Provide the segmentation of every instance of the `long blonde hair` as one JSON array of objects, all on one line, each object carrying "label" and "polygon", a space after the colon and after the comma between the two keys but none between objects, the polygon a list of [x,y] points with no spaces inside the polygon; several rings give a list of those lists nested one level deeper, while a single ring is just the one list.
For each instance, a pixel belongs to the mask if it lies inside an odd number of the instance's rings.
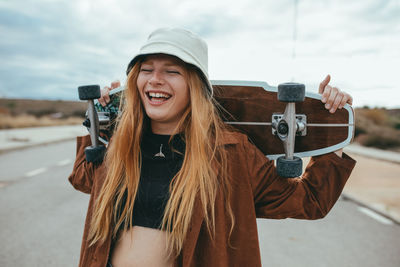
[{"label": "long blonde hair", "polygon": [[[225,200],[227,211],[231,219],[230,235],[234,226],[234,218],[230,203],[231,188],[227,173],[227,162],[225,150],[220,141],[222,137],[225,126],[218,113],[214,99],[207,96],[205,86],[195,68],[190,65],[186,65],[186,77],[190,92],[190,104],[180,120],[177,130],[184,134],[186,146],[182,167],[172,180],[169,187],[170,197],[166,205],[161,227],[167,234],[167,251],[169,256],[177,257],[181,250],[194,210],[195,199],[198,195],[200,198],[207,228],[212,240],[215,236],[215,210],[214,205],[218,190],[222,193]],[[108,172],[95,207],[90,227],[89,236],[90,246],[99,241],[103,243],[110,234],[115,238],[121,227],[125,230],[132,226],[132,214],[140,177],[141,156],[140,144],[147,115],[145,113],[136,84],[141,65],[139,61],[129,73],[125,93],[123,111],[117,123],[116,130],[106,155],[105,162]],[[123,206],[123,197],[126,197],[126,204]],[[216,167],[219,171],[217,176],[215,171]]]}]

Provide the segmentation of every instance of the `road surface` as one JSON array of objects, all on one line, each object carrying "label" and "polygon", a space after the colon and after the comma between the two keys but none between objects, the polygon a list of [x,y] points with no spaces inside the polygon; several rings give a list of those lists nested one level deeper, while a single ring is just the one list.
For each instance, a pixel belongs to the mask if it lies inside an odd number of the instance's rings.
[{"label": "road surface", "polygon": [[[0,154],[0,266],[77,266],[84,221],[89,196],[74,190],[67,179],[72,167],[75,151],[75,142],[68,141],[60,143]],[[325,219],[314,221],[292,220],[258,220],[260,244],[263,266],[400,266],[400,226],[348,201],[340,200]]]}]

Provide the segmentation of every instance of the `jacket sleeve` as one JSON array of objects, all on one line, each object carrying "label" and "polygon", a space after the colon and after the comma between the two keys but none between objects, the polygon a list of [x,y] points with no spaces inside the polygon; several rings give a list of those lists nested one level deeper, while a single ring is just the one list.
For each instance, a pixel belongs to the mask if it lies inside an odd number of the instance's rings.
[{"label": "jacket sleeve", "polygon": [[86,136],[78,136],[77,139],[76,157],[73,168],[72,172],[68,179],[74,188],[85,193],[90,194],[93,182],[94,170],[94,164],[86,162],[85,152],[85,148],[91,145],[90,135]]},{"label": "jacket sleeve", "polygon": [[316,219],[323,218],[331,209],[339,197],[349,176],[356,163],[354,160],[344,153],[342,158],[333,153],[312,157],[302,177],[296,178],[282,178],[277,175],[276,169],[273,161],[268,160],[254,145],[249,144],[245,147],[248,160],[248,166],[250,181],[253,193],[256,212],[256,216],[260,218],[269,218],[280,219],[287,218],[310,219]]}]

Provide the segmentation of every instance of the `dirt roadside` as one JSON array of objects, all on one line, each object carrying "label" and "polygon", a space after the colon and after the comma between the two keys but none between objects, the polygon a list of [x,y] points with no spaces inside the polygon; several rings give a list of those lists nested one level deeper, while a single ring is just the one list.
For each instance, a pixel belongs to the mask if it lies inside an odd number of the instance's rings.
[{"label": "dirt roadside", "polygon": [[357,161],[357,163],[344,189],[344,193],[348,194],[357,199],[390,216],[400,222],[400,164],[365,157],[360,155],[348,154]]}]

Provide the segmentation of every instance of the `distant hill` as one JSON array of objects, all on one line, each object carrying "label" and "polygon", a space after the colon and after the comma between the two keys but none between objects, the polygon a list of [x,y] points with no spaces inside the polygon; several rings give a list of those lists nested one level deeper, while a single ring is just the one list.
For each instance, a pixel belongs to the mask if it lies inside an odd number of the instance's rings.
[{"label": "distant hill", "polygon": [[78,101],[65,101],[59,100],[55,101],[47,100],[10,99],[0,99],[0,129],[35,127],[45,126],[66,125],[78,124],[82,123],[85,112],[87,108],[87,103]]},{"label": "distant hill", "polygon": [[87,103],[83,101],[68,101],[58,100],[54,101],[50,100],[41,100],[19,99],[8,99],[0,98],[0,114],[4,114],[17,115],[27,114],[31,115],[38,116],[48,115],[56,113],[62,113],[63,117],[79,116],[83,116],[87,107]]}]

